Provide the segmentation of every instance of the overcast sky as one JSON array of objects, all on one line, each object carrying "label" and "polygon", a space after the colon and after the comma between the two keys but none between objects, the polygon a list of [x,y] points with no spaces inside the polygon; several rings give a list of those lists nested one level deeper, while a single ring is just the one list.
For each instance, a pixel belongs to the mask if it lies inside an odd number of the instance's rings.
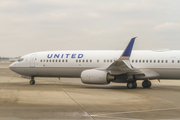
[{"label": "overcast sky", "polygon": [[137,36],[134,48],[139,50],[148,49],[180,49],[180,0],[1,0],[0,9],[0,56],[8,57],[21,56],[30,53],[39,51],[62,50],[109,50],[124,49],[131,38]]}]

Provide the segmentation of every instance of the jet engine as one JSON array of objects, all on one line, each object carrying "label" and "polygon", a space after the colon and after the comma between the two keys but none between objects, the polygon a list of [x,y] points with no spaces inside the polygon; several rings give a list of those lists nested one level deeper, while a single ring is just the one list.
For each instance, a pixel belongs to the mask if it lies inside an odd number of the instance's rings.
[{"label": "jet engine", "polygon": [[81,73],[81,81],[86,84],[108,84],[112,81],[115,80],[115,76],[109,74],[108,72],[99,70],[92,69],[90,70],[86,70]]}]

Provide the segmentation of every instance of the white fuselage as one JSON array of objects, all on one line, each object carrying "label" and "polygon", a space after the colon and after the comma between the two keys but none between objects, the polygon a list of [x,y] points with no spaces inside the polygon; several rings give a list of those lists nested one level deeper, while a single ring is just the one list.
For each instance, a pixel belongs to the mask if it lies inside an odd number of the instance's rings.
[{"label": "white fuselage", "polygon": [[[95,51],[89,50],[91,51],[56,51],[38,52],[26,55],[22,57],[22,61],[19,62],[17,61],[10,65],[10,68],[14,71],[22,75],[33,76],[38,77],[80,77],[82,71],[89,69],[105,69],[109,67],[113,62],[119,58],[123,51],[117,50],[119,51],[112,51],[114,50],[108,51]],[[150,69],[158,73],[162,79],[180,79],[180,51],[178,50],[172,50],[163,52],[159,52],[148,50],[134,50],[131,55],[130,60],[132,66],[136,68],[143,69]]]}]

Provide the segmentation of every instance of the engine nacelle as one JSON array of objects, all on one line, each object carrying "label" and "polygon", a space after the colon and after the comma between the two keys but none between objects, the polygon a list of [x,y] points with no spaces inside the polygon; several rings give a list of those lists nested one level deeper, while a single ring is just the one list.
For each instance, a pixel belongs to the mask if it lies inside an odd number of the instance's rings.
[{"label": "engine nacelle", "polygon": [[108,84],[113,80],[115,80],[115,76],[111,75],[105,71],[98,70],[92,69],[90,70],[86,70],[81,73],[81,81],[86,84]]}]

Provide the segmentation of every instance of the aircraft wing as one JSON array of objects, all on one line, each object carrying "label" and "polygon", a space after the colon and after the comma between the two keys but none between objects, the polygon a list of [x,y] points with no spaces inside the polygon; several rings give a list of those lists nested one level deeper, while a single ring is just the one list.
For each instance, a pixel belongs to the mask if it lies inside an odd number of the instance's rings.
[{"label": "aircraft wing", "polygon": [[128,73],[129,74],[143,74],[139,69],[135,68],[130,64],[130,60],[129,59],[133,48],[134,42],[136,38],[137,37],[133,38],[132,38],[128,45],[121,56],[120,57],[120,58],[111,64],[107,69],[108,70],[110,74],[117,75]]}]

